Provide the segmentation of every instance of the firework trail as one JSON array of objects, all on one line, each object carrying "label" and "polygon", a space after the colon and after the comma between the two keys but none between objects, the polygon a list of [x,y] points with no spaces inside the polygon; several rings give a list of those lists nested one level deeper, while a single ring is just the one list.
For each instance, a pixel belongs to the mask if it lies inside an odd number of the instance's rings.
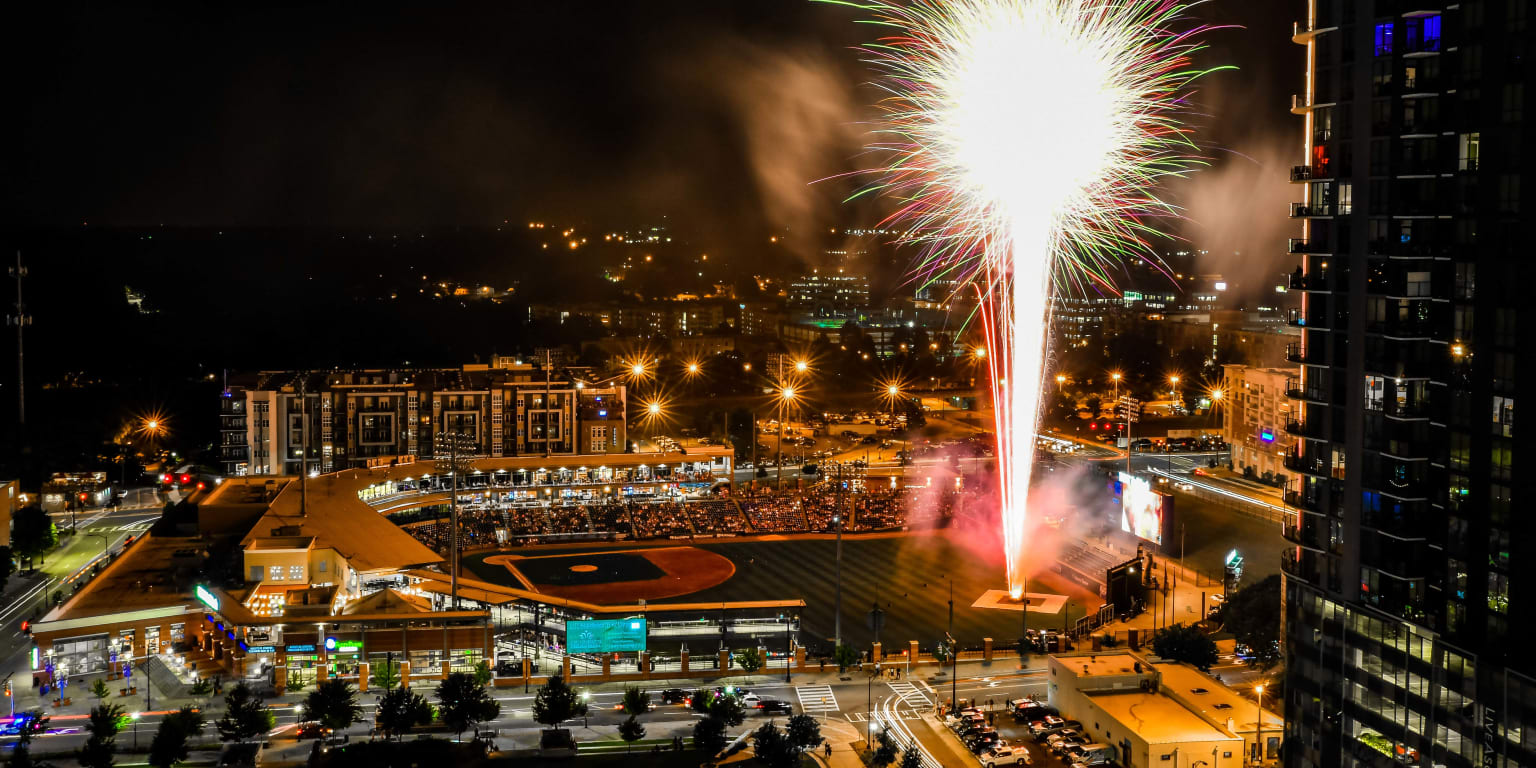
[{"label": "firework trail", "polygon": [[1191,81],[1200,75],[1189,59],[1201,46],[1192,38],[1206,28],[1183,20],[1192,3],[1168,0],[921,0],[860,3],[828,0],[865,11],[885,35],[862,49],[882,77],[876,84],[886,93],[874,151],[887,161],[874,182],[859,194],[889,195],[900,203],[891,220],[925,248],[917,271],[921,281],[954,280],[977,293],[995,414],[1003,531],[1010,591],[1016,598],[1023,592],[1027,501],[1039,416],[1052,291],[1114,290],[1109,271],[1127,257],[1157,261],[1148,243],[1150,220],[1175,213],[1156,193],[1161,181],[1200,162],[1180,118]]}]

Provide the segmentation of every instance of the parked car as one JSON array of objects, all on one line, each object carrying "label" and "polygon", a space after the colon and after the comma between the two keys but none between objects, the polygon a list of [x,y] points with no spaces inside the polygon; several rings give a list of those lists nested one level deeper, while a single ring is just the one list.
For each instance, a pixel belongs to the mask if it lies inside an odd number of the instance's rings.
[{"label": "parked car", "polygon": [[1088,743],[1088,739],[1078,730],[1068,728],[1047,737],[1045,744],[1050,751],[1058,755],[1062,754],[1069,748],[1075,745]]},{"label": "parked car", "polygon": [[1064,720],[1058,716],[1052,715],[1046,715],[1029,723],[1029,733],[1038,741],[1043,741],[1049,735],[1066,727]]},{"label": "parked car", "polygon": [[974,736],[967,744],[971,752],[978,754],[994,747],[1006,745],[1005,741],[994,729]]},{"label": "parked car", "polygon": [[995,768],[999,766],[1012,765],[1022,763],[1028,765],[1031,761],[1027,751],[1023,747],[995,746],[981,753],[979,758],[984,768]]}]

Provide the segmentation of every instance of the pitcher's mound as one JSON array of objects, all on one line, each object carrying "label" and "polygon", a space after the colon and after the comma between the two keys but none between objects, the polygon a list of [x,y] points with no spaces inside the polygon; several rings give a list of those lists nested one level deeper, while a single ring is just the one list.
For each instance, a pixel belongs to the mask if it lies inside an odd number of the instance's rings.
[{"label": "pitcher's mound", "polygon": [[523,582],[536,591],[558,597],[600,604],[630,603],[641,599],[654,600],[699,592],[723,583],[734,574],[735,567],[728,558],[706,550],[683,546],[527,557],[515,555],[494,555],[483,559],[486,566],[505,568],[511,580]]}]

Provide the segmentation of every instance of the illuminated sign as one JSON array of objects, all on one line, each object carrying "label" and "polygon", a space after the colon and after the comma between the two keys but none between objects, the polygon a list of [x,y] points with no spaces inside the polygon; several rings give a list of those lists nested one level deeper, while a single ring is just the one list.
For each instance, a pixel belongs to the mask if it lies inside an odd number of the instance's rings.
[{"label": "illuminated sign", "polygon": [[647,627],[646,620],[641,617],[613,620],[573,620],[566,622],[568,651],[575,653],[639,652],[646,649]]},{"label": "illuminated sign", "polygon": [[30,650],[30,659],[31,669],[35,671],[40,668],[40,654],[38,646],[33,646]]},{"label": "illuminated sign", "polygon": [[1118,476],[1122,487],[1122,530],[1154,544],[1162,544],[1164,525],[1169,497],[1152,489],[1147,479],[1121,472]]},{"label": "illuminated sign", "polygon": [[313,644],[294,644],[285,646],[285,651],[290,653],[301,652],[312,652],[316,651],[316,646]]},{"label": "illuminated sign", "polygon": [[1261,428],[1259,434],[1260,440],[1267,443],[1272,443],[1275,439],[1275,434],[1270,428]]},{"label": "illuminated sign", "polygon": [[257,654],[271,654],[276,652],[276,647],[271,645],[261,645],[259,646],[250,646],[246,649],[248,653]]},{"label": "illuminated sign", "polygon": [[339,641],[335,643],[333,650],[344,653],[354,653],[361,652],[362,646],[361,641]]},{"label": "illuminated sign", "polygon": [[336,649],[337,643],[336,638],[332,637],[326,637],[324,643],[325,647],[328,651],[332,651]]},{"label": "illuminated sign", "polygon": [[219,610],[220,602],[216,596],[211,593],[208,589],[201,585],[195,587],[194,593],[197,599],[211,609],[216,611]]}]

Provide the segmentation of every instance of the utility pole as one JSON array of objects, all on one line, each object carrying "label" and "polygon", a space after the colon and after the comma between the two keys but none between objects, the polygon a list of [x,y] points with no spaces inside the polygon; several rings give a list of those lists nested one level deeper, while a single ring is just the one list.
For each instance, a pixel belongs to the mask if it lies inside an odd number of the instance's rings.
[{"label": "utility pole", "polygon": [[15,315],[7,315],[7,324],[16,326],[17,342],[18,409],[18,428],[25,430],[25,389],[23,339],[23,330],[25,326],[32,324],[32,318],[26,313],[23,298],[23,279],[29,273],[22,263],[20,250],[16,255],[16,265],[9,270],[9,274],[15,278],[16,288]]},{"label": "utility pole", "polygon": [[460,529],[458,503],[459,476],[469,469],[471,463],[467,448],[473,437],[457,431],[457,426],[453,432],[444,431],[439,434],[434,456],[440,457],[446,451],[451,490],[450,505],[450,522],[451,530],[449,538],[450,550],[449,564],[451,605],[453,610],[459,609],[457,589],[459,574]]}]

